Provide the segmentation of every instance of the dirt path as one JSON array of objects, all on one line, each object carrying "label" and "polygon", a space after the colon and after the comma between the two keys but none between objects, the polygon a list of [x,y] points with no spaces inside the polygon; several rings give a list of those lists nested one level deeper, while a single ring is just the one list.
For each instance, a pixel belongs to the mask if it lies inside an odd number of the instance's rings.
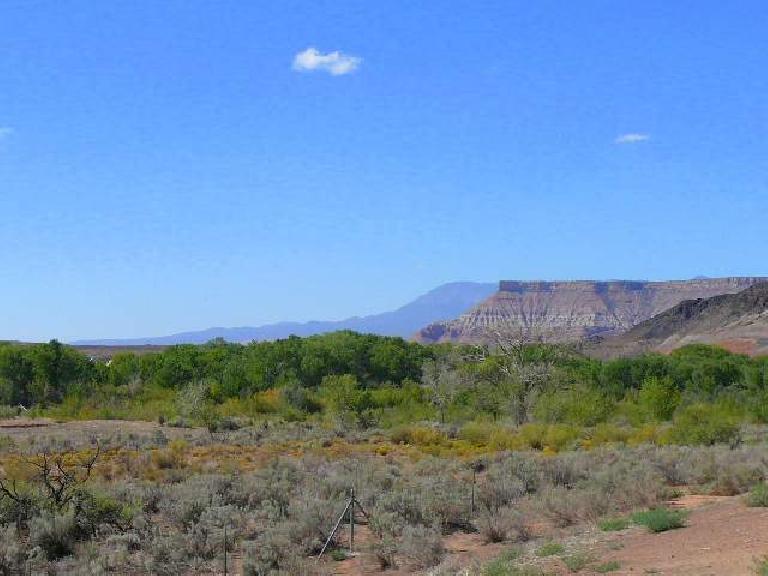
[{"label": "dirt path", "polygon": [[616,540],[624,547],[605,555],[605,560],[617,560],[622,568],[612,574],[619,575],[656,574],[666,576],[754,576],[754,559],[768,554],[768,508],[746,508],[741,497],[691,497],[688,501],[682,500],[683,507],[692,508],[687,528],[657,534],[649,534],[639,530],[634,530]]}]

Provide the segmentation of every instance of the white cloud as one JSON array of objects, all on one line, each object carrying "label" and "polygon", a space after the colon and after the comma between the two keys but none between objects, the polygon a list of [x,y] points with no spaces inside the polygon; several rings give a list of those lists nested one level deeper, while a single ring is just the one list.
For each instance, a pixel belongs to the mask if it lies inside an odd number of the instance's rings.
[{"label": "white cloud", "polygon": [[12,135],[14,131],[13,128],[0,126],[0,140],[2,140]]},{"label": "white cloud", "polygon": [[323,54],[315,48],[311,47],[295,55],[293,62],[293,69],[299,71],[323,70],[335,76],[348,74],[354,72],[359,66],[362,61],[360,57],[347,55],[337,51]]},{"label": "white cloud", "polygon": [[639,133],[627,133],[618,136],[614,142],[617,144],[633,144],[647,141],[651,138],[649,134]]}]

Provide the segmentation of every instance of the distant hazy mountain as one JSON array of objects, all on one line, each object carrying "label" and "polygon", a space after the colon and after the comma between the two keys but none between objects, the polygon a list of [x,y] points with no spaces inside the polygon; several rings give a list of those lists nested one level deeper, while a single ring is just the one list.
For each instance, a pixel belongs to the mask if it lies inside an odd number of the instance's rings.
[{"label": "distant hazy mountain", "polygon": [[469,309],[495,292],[497,287],[495,283],[456,282],[440,286],[396,310],[379,314],[336,321],[285,322],[254,327],[216,327],[203,330],[179,333],[167,336],[124,339],[83,340],[74,343],[80,345],[133,345],[150,344],[161,345],[187,343],[204,343],[215,338],[221,338],[233,342],[247,342],[255,340],[274,340],[292,335],[305,336],[341,330],[347,330],[384,335],[408,337],[424,326],[437,321],[454,318]]}]

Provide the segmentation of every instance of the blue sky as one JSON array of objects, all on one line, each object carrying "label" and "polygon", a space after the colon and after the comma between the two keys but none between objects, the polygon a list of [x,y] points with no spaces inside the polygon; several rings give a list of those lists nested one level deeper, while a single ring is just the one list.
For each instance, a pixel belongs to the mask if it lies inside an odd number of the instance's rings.
[{"label": "blue sky", "polygon": [[0,337],[32,340],[157,335],[215,325],[250,325],[279,320],[331,319],[391,309],[447,280],[595,278],[648,278],[767,274],[768,234],[768,4],[762,1],[451,1],[139,1],[125,2],[5,0],[0,11]]}]

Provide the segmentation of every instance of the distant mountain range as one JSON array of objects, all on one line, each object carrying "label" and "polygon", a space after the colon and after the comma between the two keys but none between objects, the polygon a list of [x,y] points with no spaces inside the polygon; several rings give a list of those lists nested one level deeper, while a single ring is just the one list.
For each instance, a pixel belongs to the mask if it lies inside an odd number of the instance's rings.
[{"label": "distant mountain range", "polygon": [[623,334],[599,341],[588,347],[588,353],[601,357],[631,356],[649,351],[667,352],[686,345],[698,343],[718,345],[734,352],[755,355],[768,355],[768,283],[758,283],[736,294],[725,294],[702,299],[687,300],[639,324]]},{"label": "distant mountain range", "polygon": [[392,336],[410,337],[423,327],[434,322],[454,318],[495,292],[498,286],[494,283],[456,282],[442,285],[393,311],[335,321],[283,322],[254,327],[217,327],[156,337],[81,340],[73,343],[84,346],[105,345],[114,346],[192,344],[204,343],[216,338],[222,338],[231,342],[244,342],[281,339],[291,335],[305,336],[341,330],[348,330]]},{"label": "distant mountain range", "polygon": [[[497,284],[462,282],[445,284],[390,312],[335,321],[285,322],[254,327],[216,328],[145,338],[85,340],[73,343],[79,346],[160,346],[186,343],[198,345],[219,337],[231,342],[260,341],[346,330],[409,338],[425,343],[448,342],[481,343],[490,342],[493,331],[520,327],[535,328],[538,335],[551,342],[580,342],[587,354],[603,358],[634,355],[649,351],[667,352],[690,343],[716,344],[737,352],[768,355],[768,279],[760,277],[730,277],[661,282],[615,280],[603,281],[503,281]],[[94,349],[97,355],[105,351]]]}]

